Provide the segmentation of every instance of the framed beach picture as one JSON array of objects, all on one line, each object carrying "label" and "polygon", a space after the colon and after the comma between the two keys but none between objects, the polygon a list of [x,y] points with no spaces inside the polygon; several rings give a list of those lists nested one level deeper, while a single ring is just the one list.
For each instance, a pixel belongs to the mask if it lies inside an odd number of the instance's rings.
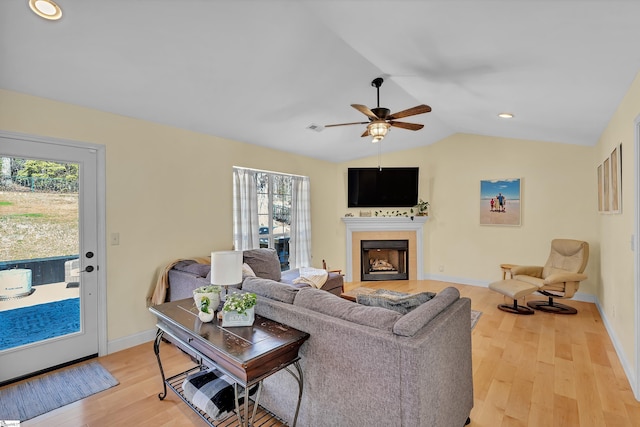
[{"label": "framed beach picture", "polygon": [[517,226],[521,225],[521,182],[520,178],[510,179],[480,180],[480,225],[498,225]]}]

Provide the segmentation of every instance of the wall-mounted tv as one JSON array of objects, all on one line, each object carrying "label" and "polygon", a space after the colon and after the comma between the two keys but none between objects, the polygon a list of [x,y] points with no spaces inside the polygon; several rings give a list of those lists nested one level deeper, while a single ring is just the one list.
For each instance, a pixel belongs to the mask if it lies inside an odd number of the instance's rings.
[{"label": "wall-mounted tv", "polygon": [[363,207],[414,207],[418,201],[419,167],[385,167],[381,168],[348,168],[348,207],[352,208]]}]

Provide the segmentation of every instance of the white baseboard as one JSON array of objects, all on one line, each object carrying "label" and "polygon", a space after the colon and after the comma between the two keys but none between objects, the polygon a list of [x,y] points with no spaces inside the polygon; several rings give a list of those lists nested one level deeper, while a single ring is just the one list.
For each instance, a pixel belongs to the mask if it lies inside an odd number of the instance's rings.
[{"label": "white baseboard", "polygon": [[595,303],[601,316],[603,323],[612,342],[617,355],[620,361],[628,380],[636,400],[640,402],[640,390],[635,385],[636,374],[633,368],[633,363],[629,363],[626,357],[620,342],[605,313],[601,306],[599,300],[595,297]]},{"label": "white baseboard", "polygon": [[488,287],[489,282],[475,279],[471,279],[458,277],[447,276],[438,274],[423,273],[424,280],[433,280],[447,282],[455,283],[474,286],[484,287]]},{"label": "white baseboard", "polygon": [[120,338],[114,340],[108,341],[107,347],[107,354],[109,354],[142,344],[153,341],[156,335],[156,330],[154,329],[141,332],[135,334]]}]

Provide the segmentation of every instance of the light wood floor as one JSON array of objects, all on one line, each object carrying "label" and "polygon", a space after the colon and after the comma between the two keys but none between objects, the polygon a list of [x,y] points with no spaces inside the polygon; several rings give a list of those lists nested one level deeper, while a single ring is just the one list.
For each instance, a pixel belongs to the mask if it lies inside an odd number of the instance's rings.
[{"label": "light wood floor", "polygon": [[[470,416],[474,427],[524,426],[533,427],[611,427],[640,426],[640,404],[635,399],[595,305],[573,301],[567,302],[578,309],[578,314],[573,316],[556,315],[539,312],[532,316],[519,316],[499,311],[495,306],[504,301],[503,296],[486,288],[429,281],[398,281],[394,282],[366,282],[366,286],[409,292],[438,291],[448,286],[454,286],[472,300],[472,309],[484,312],[472,333],[475,405]],[[170,391],[165,401],[159,401],[157,395],[161,390],[161,382],[151,342],[97,359],[121,382],[118,386],[23,423],[24,426],[206,426],[204,422]],[[187,357],[170,345],[162,344],[163,364],[169,376],[187,368],[191,363]],[[359,283],[348,283],[345,290],[364,285]],[[318,420],[317,426],[323,426],[322,420]]]}]

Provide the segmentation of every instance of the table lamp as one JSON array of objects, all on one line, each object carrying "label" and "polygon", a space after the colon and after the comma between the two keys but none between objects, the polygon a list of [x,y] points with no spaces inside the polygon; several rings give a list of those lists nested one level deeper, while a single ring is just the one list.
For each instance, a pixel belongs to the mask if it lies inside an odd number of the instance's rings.
[{"label": "table lamp", "polygon": [[227,286],[238,284],[242,282],[242,271],[243,255],[242,251],[220,251],[220,252],[211,252],[211,272],[210,279],[212,285],[218,285],[224,287],[224,295],[221,299],[223,302],[226,298],[227,290]]}]

